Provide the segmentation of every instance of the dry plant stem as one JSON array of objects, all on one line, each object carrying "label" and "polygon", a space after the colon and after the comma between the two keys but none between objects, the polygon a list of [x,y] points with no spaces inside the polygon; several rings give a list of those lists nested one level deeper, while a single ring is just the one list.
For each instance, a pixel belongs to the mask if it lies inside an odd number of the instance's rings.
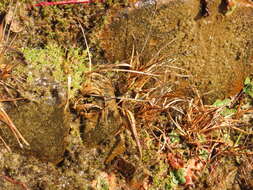
[{"label": "dry plant stem", "polygon": [[22,149],[23,147],[23,146],[19,139],[17,134],[15,130],[10,124],[7,118],[6,117],[5,113],[4,115],[4,111],[1,107],[0,109],[1,111],[0,112],[1,118],[2,116],[2,121],[7,124],[10,129],[14,135],[19,144]]},{"label": "dry plant stem", "polygon": [[[3,45],[2,46],[2,42],[4,41],[4,31],[3,33],[4,29],[4,26],[3,28],[4,23],[3,20],[0,24],[0,39],[1,49]],[[0,56],[2,53],[2,49],[0,52]]]},{"label": "dry plant stem", "polygon": [[[14,11],[12,17],[11,16],[10,27],[11,27],[14,17],[17,11],[18,5],[18,3],[16,3]],[[11,30],[9,28],[6,40],[7,43],[9,41],[9,37],[10,37]],[[4,30],[4,32],[5,32],[5,31]]]},{"label": "dry plant stem", "polygon": [[129,123],[131,127],[131,130],[132,132],[137,145],[141,160],[142,158],[142,149],[139,139],[136,128],[136,121],[132,112],[128,110],[124,110],[126,116],[127,116]]},{"label": "dry plant stem", "polygon": [[233,129],[238,131],[244,134],[248,135],[252,135],[253,133],[253,132],[248,132],[234,126],[231,126],[232,129],[233,127]]},{"label": "dry plant stem", "polygon": [[120,72],[126,72],[140,74],[150,76],[156,76],[157,77],[161,75],[158,75],[154,74],[138,71],[134,70],[120,69],[111,69],[111,71]]},{"label": "dry plant stem", "polygon": [[132,52],[130,62],[130,66],[132,66],[134,58],[134,51],[135,53],[134,43],[133,45]]},{"label": "dry plant stem", "polygon": [[19,181],[13,179],[5,175],[0,175],[1,178],[13,184],[18,185],[22,187],[22,189],[26,190],[30,190],[27,186],[27,185]]},{"label": "dry plant stem", "polygon": [[83,28],[81,24],[80,23],[79,21],[79,25],[81,29],[85,42],[85,44],[87,48],[89,60],[89,69],[90,73],[92,69],[92,63],[90,51],[86,36],[85,35],[84,29]]},{"label": "dry plant stem", "polygon": [[4,145],[9,152],[11,152],[11,149],[0,135],[0,141],[2,141]]},{"label": "dry plant stem", "polygon": [[172,117],[170,113],[168,114],[170,119],[176,127],[180,132],[182,136],[187,136],[188,132],[187,134],[187,131],[184,131],[178,122],[175,121]]},{"label": "dry plant stem", "polygon": [[[132,68],[132,66],[130,64],[122,62],[123,63],[115,64],[117,63],[113,64],[109,64],[109,63],[105,65],[98,65],[100,66],[96,69],[94,69],[92,73],[96,72],[107,71],[111,69],[116,68],[125,67]],[[91,74],[90,72],[87,74]]]},{"label": "dry plant stem", "polygon": [[68,89],[67,93],[67,97],[66,104],[64,109],[64,113],[65,112],[68,110],[70,97],[71,85],[72,79],[70,75],[67,77],[67,89]]},{"label": "dry plant stem", "polygon": [[[169,137],[166,136],[166,133],[157,127],[154,127],[154,128],[162,133],[161,137],[159,138],[158,139],[152,130],[152,132],[154,136],[159,143],[159,149],[157,153],[158,153],[158,154],[162,152],[165,148],[166,147],[171,151],[169,152],[174,152],[172,148],[171,147],[168,142],[169,142]],[[161,140],[163,138],[164,138],[164,142],[162,143]],[[162,146],[161,148],[161,143],[162,145]]]},{"label": "dry plant stem", "polygon": [[[108,101],[109,100],[114,99],[122,101],[120,102],[125,101],[139,102],[146,103],[150,103],[150,100],[145,100],[132,98],[120,97],[105,96],[92,94],[93,95],[89,95],[92,97],[101,98],[103,98]],[[79,99],[77,103],[74,104],[76,104],[80,102],[81,100],[82,102],[82,98],[80,99]]]},{"label": "dry plant stem", "polygon": [[132,68],[132,66],[128,64],[123,63],[121,64],[110,65],[99,67],[99,71],[97,72],[106,71],[121,72],[132,73],[144,75],[158,77],[161,75],[159,75],[146,72],[144,72],[132,69],[119,69],[114,67],[128,67]]},{"label": "dry plant stem", "polygon": [[11,102],[21,100],[26,100],[26,98],[10,98],[12,99],[9,98],[7,99],[0,99],[0,102]]}]

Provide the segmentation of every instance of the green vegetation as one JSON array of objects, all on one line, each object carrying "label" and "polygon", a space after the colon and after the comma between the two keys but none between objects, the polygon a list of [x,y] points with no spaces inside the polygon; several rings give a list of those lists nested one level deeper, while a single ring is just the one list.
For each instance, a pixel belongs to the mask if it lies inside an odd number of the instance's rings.
[{"label": "green vegetation", "polygon": [[[231,99],[227,98],[223,100],[217,99],[213,104],[213,106],[218,107],[223,107],[223,109],[221,113],[224,116],[230,116],[236,113],[237,110],[236,109],[228,108],[228,107],[231,103]],[[247,77],[244,82],[244,85],[243,92],[248,95],[252,98],[253,98],[253,80],[249,77]]]},{"label": "green vegetation", "polygon": [[182,185],[185,184],[186,180],[185,178],[186,174],[186,172],[184,168],[181,168],[172,170],[166,162],[165,164],[162,160],[157,163],[153,176],[153,183],[152,188],[155,189],[159,189],[172,190],[178,187],[178,185]]},{"label": "green vegetation", "polygon": [[181,168],[177,170],[174,172],[174,174],[176,178],[179,183],[180,184],[184,184],[186,182],[186,178],[185,180],[186,173],[184,168]]},{"label": "green vegetation", "polygon": [[250,96],[252,99],[253,97],[253,79],[252,79],[249,77],[247,77],[244,82],[245,88],[244,86],[243,92]]},{"label": "green vegetation", "polygon": [[172,185],[174,188],[175,184],[176,183],[173,183],[174,178],[170,178],[172,177],[169,175],[167,175],[168,165],[162,160],[160,160],[159,163],[156,164],[153,176],[153,189],[163,189],[165,188],[169,190]]},{"label": "green vegetation", "polygon": [[217,107],[228,106],[231,102],[231,100],[227,98],[223,100],[221,100],[219,99],[214,102],[213,105]]},{"label": "green vegetation", "polygon": [[105,180],[107,179],[100,179],[98,180],[97,189],[100,190],[109,190],[109,186],[107,181]]},{"label": "green vegetation", "polygon": [[[88,70],[86,66],[88,61],[87,51],[82,51],[81,49],[75,48],[65,50],[55,44],[50,44],[44,48],[37,49],[33,48],[24,48],[23,51],[25,57],[27,61],[30,65],[27,67],[19,67],[18,73],[19,72],[27,73],[27,82],[32,83],[37,75],[32,72],[28,72],[32,70],[36,72],[42,72],[46,70],[50,70],[55,81],[68,85],[67,84],[67,77],[70,76],[72,80],[71,85],[70,97],[74,97],[76,93],[80,88],[81,84],[84,80],[84,72]],[[67,58],[66,56],[67,53]]]},{"label": "green vegetation", "polygon": [[214,102],[213,106],[218,107],[224,107],[221,113],[223,116],[230,116],[236,113],[236,109],[233,109],[226,107],[230,105],[231,101],[232,100],[227,98],[223,100],[221,100],[219,99]]}]

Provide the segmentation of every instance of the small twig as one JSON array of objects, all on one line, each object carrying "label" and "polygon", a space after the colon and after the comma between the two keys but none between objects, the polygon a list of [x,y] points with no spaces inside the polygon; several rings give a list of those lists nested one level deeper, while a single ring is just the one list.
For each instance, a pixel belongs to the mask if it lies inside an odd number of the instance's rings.
[{"label": "small twig", "polygon": [[151,100],[146,100],[131,98],[122,97],[110,96],[105,96],[93,94],[88,94],[89,96],[97,98],[102,98],[106,100],[107,101],[114,99],[122,101],[129,101],[138,102],[149,103],[150,101]]},{"label": "small twig", "polygon": [[9,182],[16,185],[20,185],[22,188],[22,189],[26,190],[30,190],[25,183],[15,180],[12,178],[5,175],[0,175],[0,177]]},{"label": "small twig", "polygon": [[80,28],[81,28],[85,43],[85,44],[87,48],[88,55],[89,59],[89,71],[91,72],[92,65],[91,56],[88,44],[86,36],[83,28],[81,24],[80,23],[79,21]]}]

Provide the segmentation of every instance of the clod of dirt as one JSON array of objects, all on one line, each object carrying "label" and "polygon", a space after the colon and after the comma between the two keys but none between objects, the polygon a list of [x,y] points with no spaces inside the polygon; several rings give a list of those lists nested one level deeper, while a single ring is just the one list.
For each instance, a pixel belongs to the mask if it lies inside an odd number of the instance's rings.
[{"label": "clod of dirt", "polygon": [[[217,0],[209,1],[205,9],[208,10],[208,14],[202,15],[201,5],[199,0],[184,0],[170,1],[158,1],[157,5],[145,3],[141,4],[135,8],[124,9],[119,11],[111,12],[108,16],[107,21],[99,36],[100,42],[100,46],[104,49],[107,59],[113,62],[125,60],[130,58],[134,49],[136,54],[140,54],[143,63],[146,63],[156,56],[160,57],[161,62],[167,62],[166,66],[168,73],[175,73],[168,82],[177,90],[186,89],[191,86],[196,86],[206,103],[212,103],[217,99],[232,96],[239,92],[243,87],[243,82],[246,76],[252,71],[253,49],[253,7],[237,7],[231,15],[225,15],[226,8],[223,1]],[[184,94],[189,94],[188,90],[185,90]]]}]

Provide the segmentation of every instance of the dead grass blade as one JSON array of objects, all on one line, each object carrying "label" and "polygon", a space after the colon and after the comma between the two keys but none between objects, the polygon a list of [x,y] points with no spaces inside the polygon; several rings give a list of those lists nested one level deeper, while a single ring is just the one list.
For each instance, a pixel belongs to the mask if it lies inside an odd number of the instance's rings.
[{"label": "dead grass blade", "polygon": [[138,135],[136,127],[136,122],[135,118],[133,114],[130,110],[125,109],[124,112],[129,122],[130,128],[136,142],[140,156],[141,159],[142,157],[142,149]]},{"label": "dead grass blade", "polygon": [[150,76],[154,76],[158,77],[160,75],[145,72],[138,71],[134,70],[120,69],[112,69],[107,71],[123,72],[135,73],[138,74]]},{"label": "dead grass blade", "polygon": [[79,20],[79,25],[81,29],[84,39],[88,54],[89,62],[89,69],[90,73],[92,69],[92,62],[91,57],[90,50],[87,40],[84,30]]},{"label": "dead grass blade", "polygon": [[0,141],[2,141],[4,145],[9,152],[11,152],[11,149],[0,135]]}]

